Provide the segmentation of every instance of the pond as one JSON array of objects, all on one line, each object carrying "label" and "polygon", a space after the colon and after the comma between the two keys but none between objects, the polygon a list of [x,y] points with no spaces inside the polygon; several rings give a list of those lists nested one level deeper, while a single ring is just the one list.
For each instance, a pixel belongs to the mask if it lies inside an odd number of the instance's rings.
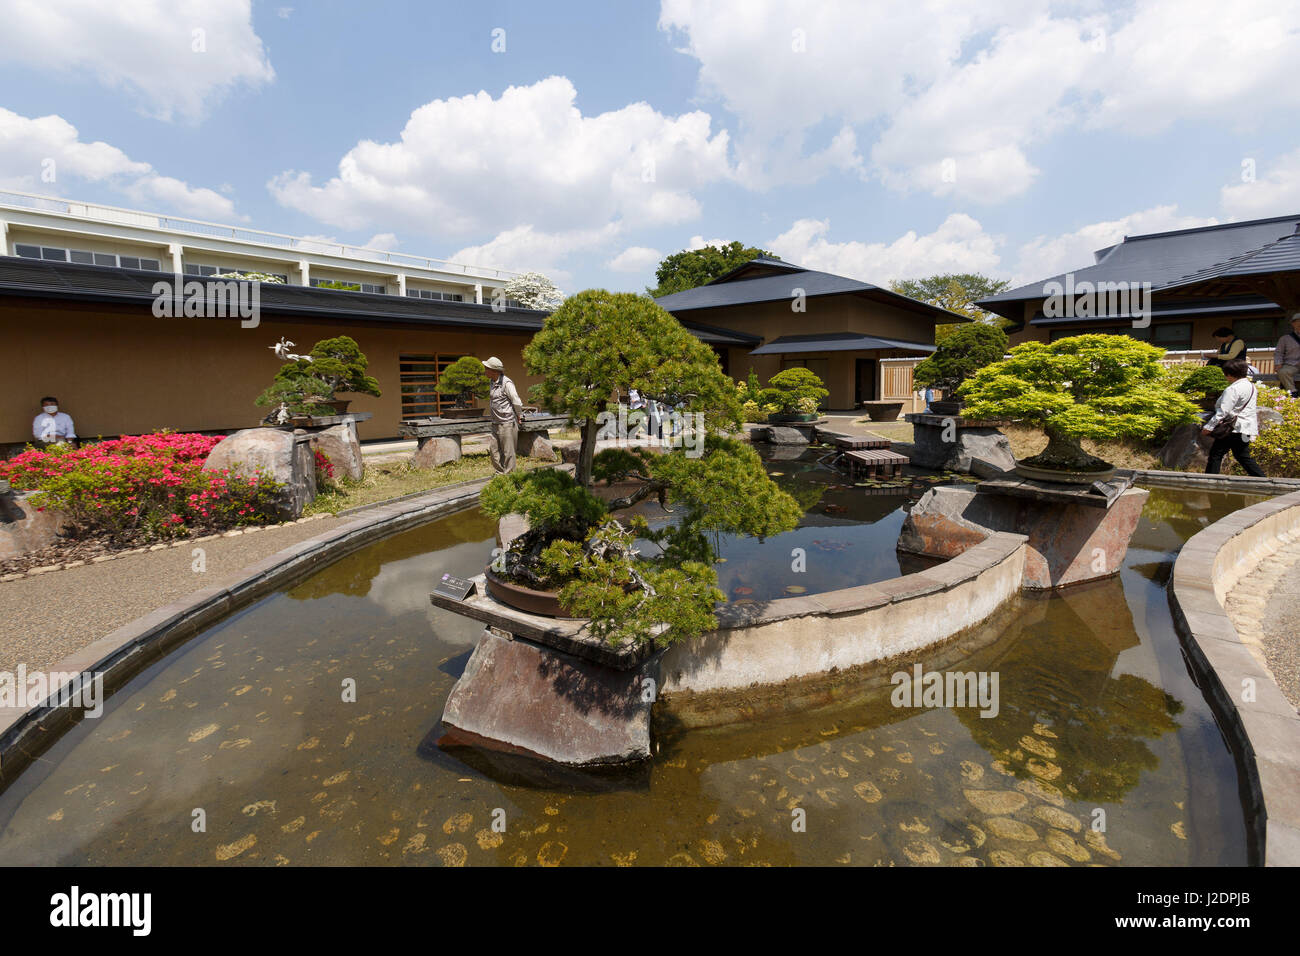
[{"label": "pond", "polygon": [[[1153,490],[1120,575],[1108,581],[1048,598],[1021,598],[973,641],[964,666],[1000,674],[1000,705],[996,718],[972,710],[895,708],[884,691],[839,706],[751,725],[665,735],[656,758],[635,772],[601,776],[524,773],[435,745],[443,705],[481,631],[479,624],[429,607],[428,593],[437,575],[484,567],[493,548],[494,525],[475,508],[373,545],[218,624],[143,672],[109,700],[102,718],[77,725],[0,796],[0,864],[417,864],[524,865],[721,864],[1160,865],[1245,863],[1245,828],[1234,761],[1182,659],[1164,591],[1175,552],[1193,532],[1257,498]],[[823,523],[814,504],[795,541],[827,544],[828,578],[859,583],[899,573],[883,542],[902,519],[903,495],[853,493],[829,472],[807,478],[829,488],[818,501],[850,508]],[[788,567],[788,541],[724,547],[723,588],[751,587],[754,598],[783,586],[780,575],[755,575],[750,548],[778,547]],[[811,463],[807,458],[768,466],[784,473]]]}]

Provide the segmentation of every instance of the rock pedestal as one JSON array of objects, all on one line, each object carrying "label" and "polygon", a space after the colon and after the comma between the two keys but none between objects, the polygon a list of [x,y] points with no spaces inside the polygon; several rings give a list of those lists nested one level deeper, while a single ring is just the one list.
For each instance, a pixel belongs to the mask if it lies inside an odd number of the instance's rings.
[{"label": "rock pedestal", "polygon": [[[1132,487],[1119,495],[1108,508],[1086,503],[1074,504],[987,492],[967,487],[942,486],[931,489],[913,506],[899,535],[898,550],[940,559],[954,558],[995,531],[1011,532],[1028,535],[1024,588],[1049,589],[1111,576],[1119,571],[1148,493]],[[1081,487],[1079,497],[1088,493]]]},{"label": "rock pedestal", "polygon": [[1008,471],[1015,467],[1015,459],[1007,439],[997,428],[998,422],[976,421],[956,417],[917,413],[904,416],[913,426],[913,446],[910,455],[911,463],[925,468],[969,473],[972,469],[972,461],[981,460],[986,463],[986,470]]},{"label": "rock pedestal", "polygon": [[203,465],[205,470],[228,470],[246,477],[263,474],[284,486],[276,501],[277,516],[284,518],[295,518],[301,515],[304,508],[316,496],[315,460],[309,433],[275,428],[254,428],[241,430],[227,437],[214,447]]},{"label": "rock pedestal", "polygon": [[1196,423],[1177,427],[1159,453],[1160,461],[1164,466],[1173,470],[1187,470],[1204,471],[1208,461],[1208,453],[1207,446],[1201,442],[1199,437],[1202,424]]},{"label": "rock pedestal", "polygon": [[27,496],[19,493],[5,492],[0,497],[0,559],[17,558],[29,552],[39,550],[54,544],[64,524],[64,515],[60,512],[49,510],[41,511],[31,504]]},{"label": "rock pedestal", "polygon": [[447,437],[421,438],[419,446],[412,459],[413,466],[419,468],[432,468],[457,461],[462,457],[462,437],[458,435]]},{"label": "rock pedestal", "polygon": [[773,425],[768,427],[763,431],[756,431],[755,440],[776,445],[806,445],[810,443],[811,429],[802,429],[787,425]]},{"label": "rock pedestal", "polygon": [[549,432],[544,430],[519,431],[517,445],[517,456],[535,458],[550,461],[557,461],[558,457],[549,439]]},{"label": "rock pedestal", "polygon": [[643,669],[618,670],[521,640],[510,640],[485,630],[445,705],[442,720],[446,733],[439,742],[444,746],[466,745],[539,758],[571,766],[592,766],[635,762],[650,757],[650,702],[642,691]]},{"label": "rock pedestal", "polygon": [[309,433],[310,443],[313,449],[321,451],[328,457],[334,469],[335,478],[347,477],[357,481],[363,476],[363,462],[361,448],[354,423],[349,422],[328,427],[319,431]]}]

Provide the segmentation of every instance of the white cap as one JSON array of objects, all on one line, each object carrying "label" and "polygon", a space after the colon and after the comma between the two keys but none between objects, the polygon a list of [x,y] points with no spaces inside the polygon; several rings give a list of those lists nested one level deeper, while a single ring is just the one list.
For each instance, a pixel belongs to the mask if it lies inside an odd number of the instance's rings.
[{"label": "white cap", "polygon": [[499,358],[494,356],[491,357],[483,363],[485,368],[498,371],[503,371],[503,364]]}]

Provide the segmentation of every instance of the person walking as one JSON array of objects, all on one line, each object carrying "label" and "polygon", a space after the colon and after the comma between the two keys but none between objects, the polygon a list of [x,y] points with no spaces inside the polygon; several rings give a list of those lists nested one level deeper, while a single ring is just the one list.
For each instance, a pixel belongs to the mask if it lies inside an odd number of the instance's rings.
[{"label": "person walking", "polygon": [[1278,342],[1275,351],[1275,368],[1280,386],[1293,397],[1300,397],[1300,390],[1297,385],[1300,375],[1300,312],[1296,312],[1290,319],[1291,330],[1282,336]]},{"label": "person walking", "polygon": [[1247,377],[1248,367],[1244,358],[1228,361],[1222,369],[1230,384],[1218,399],[1214,413],[1202,428],[1202,435],[1214,438],[1208,454],[1206,474],[1219,474],[1223,460],[1230,451],[1249,476],[1267,477],[1252,455],[1250,445],[1258,435],[1257,388]]},{"label": "person walking", "polygon": [[518,432],[522,419],[522,403],[512,380],[504,374],[503,364],[499,358],[492,356],[483,364],[490,381],[489,399],[490,403],[491,431],[490,451],[493,470],[499,474],[510,473],[515,469]]}]

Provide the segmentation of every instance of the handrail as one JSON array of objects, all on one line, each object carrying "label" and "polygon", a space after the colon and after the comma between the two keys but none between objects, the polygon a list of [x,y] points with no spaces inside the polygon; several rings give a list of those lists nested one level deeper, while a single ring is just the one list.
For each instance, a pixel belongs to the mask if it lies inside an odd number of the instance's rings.
[{"label": "handrail", "polygon": [[49,212],[57,214],[147,228],[284,247],[304,252],[406,265],[438,271],[458,271],[462,274],[499,278],[519,276],[519,272],[491,267],[481,267],[423,256],[418,256],[367,247],[227,225],[183,217],[168,216],[96,203],[73,201],[14,190],[0,190],[0,206]]}]

